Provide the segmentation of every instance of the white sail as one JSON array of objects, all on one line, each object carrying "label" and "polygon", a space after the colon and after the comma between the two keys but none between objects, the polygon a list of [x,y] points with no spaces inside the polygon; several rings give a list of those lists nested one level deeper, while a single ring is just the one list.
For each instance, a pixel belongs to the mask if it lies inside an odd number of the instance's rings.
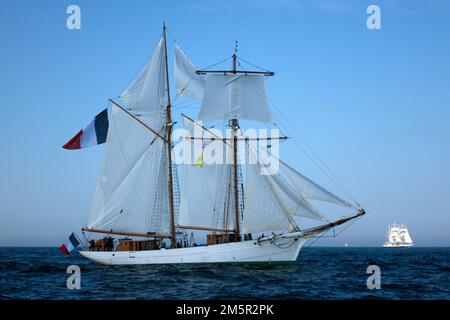
[{"label": "white sail", "polygon": [[252,120],[269,123],[275,123],[268,104],[266,92],[264,76],[260,75],[230,74],[226,75],[218,74],[207,74],[205,89],[202,105],[199,116],[199,119],[204,121],[233,119]]},{"label": "white sail", "polygon": [[411,238],[407,229],[405,228],[404,238],[404,242],[407,244],[409,244],[413,243],[413,242]]},{"label": "white sail", "polygon": [[[218,165],[208,165],[198,166],[190,164],[184,165],[183,172],[182,194],[180,204],[180,211],[178,224],[184,226],[197,226],[213,228],[223,228],[222,219],[217,219],[224,213],[220,210],[224,207],[220,202],[221,189],[227,178],[227,173],[232,166]],[[231,219],[227,225],[231,226]]]},{"label": "white sail", "polygon": [[293,216],[299,216],[317,220],[326,220],[321,213],[309,204],[305,199],[300,196],[289,182],[278,174],[270,175],[262,175],[262,167],[256,159],[254,150],[247,143],[247,148],[250,159],[250,163],[256,163],[254,166],[250,164],[246,166],[246,178],[244,212],[244,229],[248,232],[260,232],[270,230],[277,230],[296,226]]},{"label": "white sail", "polygon": [[400,248],[407,248],[413,246],[413,242],[406,227],[402,225],[395,225],[395,222],[393,226],[389,226],[388,231],[388,236],[387,234],[388,240],[383,244],[383,248],[384,247],[393,248],[391,247]]},{"label": "white sail", "polygon": [[261,166],[257,164],[246,166],[246,177],[245,192],[244,215],[242,223],[244,233],[262,232],[270,230],[286,230],[292,225],[292,221],[290,217],[283,209],[275,197],[273,190],[267,179],[268,176],[264,176],[260,174]]},{"label": "white sail", "polygon": [[[194,124],[185,118],[184,125],[189,134],[185,145],[192,151],[190,163],[183,165],[183,177],[178,225],[185,226],[196,226],[212,228],[225,228],[225,224],[230,229],[234,229],[234,215],[230,214],[234,206],[233,201],[233,197],[227,196],[233,191],[230,187],[231,180],[232,166],[224,164],[208,164],[203,162],[203,140],[190,140],[189,138],[194,136]],[[197,127],[200,135],[208,136],[207,132]]]},{"label": "white sail", "polygon": [[388,233],[388,242],[391,243],[395,243],[397,239],[398,233],[398,229],[395,227],[390,227]]},{"label": "white sail", "polygon": [[309,204],[306,200],[301,198],[289,184],[288,182],[278,175],[269,175],[271,176],[266,176],[266,178],[271,187],[273,193],[278,202],[285,212],[293,216],[299,216],[309,218],[309,219],[325,221],[326,220],[321,213]]},{"label": "white sail", "polygon": [[175,62],[174,67],[174,71],[177,93],[178,94],[189,98],[201,100],[203,97],[205,84],[205,80],[202,75],[197,75],[195,66],[190,60],[179,46],[179,45],[175,43],[174,50]]},{"label": "white sail", "polygon": [[164,51],[163,38],[161,38],[148,61],[133,82],[122,93],[120,97],[133,111],[140,112],[151,115],[160,116],[164,109],[163,107],[166,106],[165,93],[165,66]]},{"label": "white sail", "polygon": [[[167,177],[166,155],[164,145],[166,143],[114,105],[109,120],[109,128],[101,174],[97,186],[90,216],[86,227],[94,229],[120,231],[134,233],[161,232],[168,232],[168,218],[159,220],[164,222],[156,226],[152,222],[152,217],[168,217],[167,202],[167,184],[163,185],[158,184],[162,177]],[[142,116],[139,120],[155,123],[154,118]]]},{"label": "white sail", "polygon": [[280,160],[280,170],[293,185],[298,193],[305,199],[312,199],[324,201],[340,205],[346,207],[352,208],[353,206],[347,202],[335,195],[298,172]]},{"label": "white sail", "polygon": [[409,244],[411,244],[413,242],[410,236],[407,228],[403,226],[402,226],[400,227],[399,228],[399,236],[402,241],[402,243]]}]

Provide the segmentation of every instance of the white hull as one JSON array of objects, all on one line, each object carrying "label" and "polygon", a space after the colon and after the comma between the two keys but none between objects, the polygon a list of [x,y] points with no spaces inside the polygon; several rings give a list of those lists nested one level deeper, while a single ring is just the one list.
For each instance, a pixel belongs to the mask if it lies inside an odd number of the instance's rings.
[{"label": "white hull", "polygon": [[394,243],[396,244],[392,243],[385,243],[384,242],[383,247],[388,248],[408,248],[413,246],[413,244],[412,243],[408,244],[404,243],[406,244]]},{"label": "white hull", "polygon": [[194,263],[271,263],[292,262],[296,261],[300,251],[307,239],[301,238],[301,234],[297,232],[273,237],[266,237],[260,240],[254,240],[213,245],[182,248],[141,251],[80,251],[81,255],[98,263],[108,265],[127,265],[150,264],[171,264]]}]

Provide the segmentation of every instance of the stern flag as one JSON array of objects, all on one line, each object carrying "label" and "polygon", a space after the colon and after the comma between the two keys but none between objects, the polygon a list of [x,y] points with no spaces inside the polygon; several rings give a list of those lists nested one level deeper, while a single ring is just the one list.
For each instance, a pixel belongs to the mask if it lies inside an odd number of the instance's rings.
[{"label": "stern flag", "polygon": [[76,237],[74,233],[72,233],[69,237],[68,241],[64,244],[61,245],[59,249],[61,252],[67,255],[70,255],[70,252],[76,248],[80,243]]},{"label": "stern flag", "polygon": [[94,119],[88,126],[81,130],[68,142],[62,147],[65,149],[73,150],[75,149],[79,149],[95,145],[101,144],[106,142],[109,124],[108,119],[107,108],[97,115]]}]

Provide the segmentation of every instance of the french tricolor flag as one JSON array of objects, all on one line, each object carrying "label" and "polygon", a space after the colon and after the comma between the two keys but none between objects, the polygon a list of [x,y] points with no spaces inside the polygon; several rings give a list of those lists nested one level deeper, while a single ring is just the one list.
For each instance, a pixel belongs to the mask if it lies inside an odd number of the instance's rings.
[{"label": "french tricolor flag", "polygon": [[68,142],[62,147],[65,149],[73,150],[75,149],[79,149],[95,145],[101,144],[106,142],[107,135],[109,126],[107,108],[97,115],[94,119],[88,126],[81,130]]},{"label": "french tricolor flag", "polygon": [[63,253],[67,255],[70,255],[70,252],[76,248],[80,243],[74,233],[72,233],[69,238],[67,242],[59,247],[59,250]]}]

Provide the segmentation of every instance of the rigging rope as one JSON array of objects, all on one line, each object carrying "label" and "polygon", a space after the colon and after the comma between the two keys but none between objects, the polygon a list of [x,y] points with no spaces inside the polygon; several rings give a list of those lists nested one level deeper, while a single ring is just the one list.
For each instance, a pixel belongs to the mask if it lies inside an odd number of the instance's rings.
[{"label": "rigging rope", "polygon": [[[302,141],[318,161],[318,162],[314,160],[308,152],[295,140],[294,141],[295,143],[312,162],[340,189],[345,193],[347,197],[359,207],[361,207],[354,197],[350,192],[338,178],[329,167],[319,156],[298,131],[289,121],[275,105],[268,99],[273,106],[278,112],[286,121],[286,122],[292,129],[296,134]],[[280,118],[274,115],[279,123],[281,123]],[[285,125],[285,129],[290,136],[289,131]]]},{"label": "rigging rope", "polygon": [[263,68],[257,65],[253,64],[246,60],[240,57],[236,57],[237,59],[242,61],[256,68],[266,72],[271,72],[270,70]]}]

